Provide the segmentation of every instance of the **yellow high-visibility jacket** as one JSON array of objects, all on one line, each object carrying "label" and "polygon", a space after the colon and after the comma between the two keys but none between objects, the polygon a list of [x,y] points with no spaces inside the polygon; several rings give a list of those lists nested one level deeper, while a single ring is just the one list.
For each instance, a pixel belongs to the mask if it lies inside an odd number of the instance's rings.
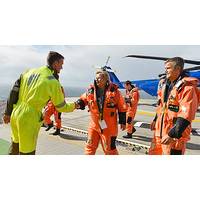
[{"label": "yellow high-visibility jacket", "polygon": [[[56,108],[59,112],[69,112],[73,111],[75,107],[75,103],[67,103],[65,102],[63,93],[61,89],[61,86],[58,80],[54,77],[53,72],[50,68],[46,66],[43,66],[38,68],[29,70],[22,74],[20,78],[16,83],[18,82],[18,86],[14,86],[12,90],[9,98],[7,104],[6,114],[10,115],[13,110],[21,104],[25,104],[37,111],[41,113],[42,109],[47,103],[50,99],[52,101]],[[15,104],[13,105],[7,106],[10,104]],[[13,92],[17,92],[17,95],[15,93]],[[16,96],[17,96],[17,100],[16,101]],[[13,93],[14,95],[11,94]]]}]

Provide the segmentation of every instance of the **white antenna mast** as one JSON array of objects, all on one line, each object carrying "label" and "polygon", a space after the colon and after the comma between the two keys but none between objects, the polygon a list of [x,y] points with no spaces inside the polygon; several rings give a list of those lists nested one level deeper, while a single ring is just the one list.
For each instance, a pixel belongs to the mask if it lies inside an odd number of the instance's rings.
[{"label": "white antenna mast", "polygon": [[106,67],[110,59],[110,57],[109,55],[106,62]]}]

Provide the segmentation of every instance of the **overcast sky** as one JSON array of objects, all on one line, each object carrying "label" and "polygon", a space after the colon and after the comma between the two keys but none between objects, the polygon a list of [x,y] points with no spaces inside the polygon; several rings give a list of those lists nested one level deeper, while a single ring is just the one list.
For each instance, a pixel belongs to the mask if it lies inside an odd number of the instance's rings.
[{"label": "overcast sky", "polygon": [[108,56],[110,56],[109,66],[111,66],[120,80],[125,80],[129,79],[132,80],[156,78],[159,73],[163,72],[164,66],[162,61],[156,61],[131,58],[122,58],[125,56],[131,54],[136,54],[160,56],[172,57],[175,56],[181,56],[187,59],[191,59],[200,60],[200,45],[196,46],[160,45],[118,45],[65,45],[67,46],[59,45],[51,46],[43,45],[38,46],[0,46],[0,62],[1,74],[0,85],[11,85],[19,76],[23,71],[29,68],[38,67],[46,64],[46,56],[50,50],[57,51],[65,56],[65,62],[60,77],[61,83],[65,86],[87,87],[93,80],[95,71],[95,66],[104,66]]},{"label": "overcast sky", "polygon": [[[96,1],[90,0],[75,0],[71,1],[63,0],[52,1],[30,0],[21,0],[15,1],[7,0],[1,2],[0,22],[1,26],[0,49],[0,68],[1,72],[0,83],[0,97],[2,92],[1,85],[13,83],[25,69],[46,64],[46,58],[48,51],[53,50],[58,51],[66,57],[64,68],[61,74],[61,81],[64,86],[87,86],[92,81],[95,71],[92,65],[104,65],[107,57],[111,55],[110,64],[116,71],[117,75],[121,80],[154,78],[163,71],[163,61],[142,60],[127,58],[122,60],[122,57],[131,54],[143,54],[159,56],[183,56],[184,58],[200,60],[200,46],[81,46],[4,46],[2,45],[62,44],[131,44],[190,44],[200,44],[199,7],[199,1],[195,0],[186,1],[174,0],[161,1],[157,0],[125,0],[121,1],[107,0]],[[20,174],[19,187],[26,179],[26,174],[23,167],[28,165],[29,171],[34,172],[29,174],[33,187],[37,184],[38,188],[47,189],[49,182],[38,181],[38,175],[43,176],[51,173],[51,182],[58,182],[60,178],[69,180],[61,185],[60,191],[52,190],[45,195],[50,200],[56,196],[65,197],[66,193],[62,186],[69,188],[67,195],[71,197],[80,197],[87,189],[89,184],[91,196],[98,194],[103,197],[121,199],[130,197],[130,192],[119,190],[113,194],[106,191],[102,193],[99,189],[107,176],[119,183],[125,182],[134,188],[134,198],[141,198],[141,194],[146,200],[155,188],[160,192],[157,196],[162,196],[163,184],[154,183],[155,178],[164,172],[166,177],[175,176],[186,182],[191,182],[191,177],[199,176],[197,172],[193,167],[199,165],[199,157],[194,157],[192,166],[188,158],[174,163],[175,159],[166,160],[165,164],[159,169],[160,159],[148,159],[143,156],[131,158],[129,156],[110,159],[98,158],[97,162],[93,162],[86,157],[80,161],[80,157],[68,157],[64,159],[60,157],[52,157],[37,159],[37,162],[27,162],[23,159],[9,159],[3,155],[3,170],[10,172],[2,174],[0,183],[1,189],[1,196],[6,197],[8,193],[15,198],[20,188],[12,188],[12,195],[6,184],[16,173]],[[199,196],[198,190],[199,182],[197,177],[192,184],[187,184],[187,191],[181,195],[174,190],[169,192],[177,199],[183,197]],[[126,174],[126,169],[121,176],[114,175],[127,165],[132,165],[137,173],[133,173],[134,182]],[[79,194],[74,186],[74,174],[85,182],[79,188]],[[151,180],[152,184],[144,189],[138,183],[142,182],[141,173],[146,180]],[[73,173],[65,173],[61,170],[52,171],[55,162],[55,167],[61,165]],[[189,174],[183,178],[182,173],[186,174],[181,165],[187,166]],[[180,169],[179,174],[174,170],[167,170],[173,165]],[[171,179],[166,178],[163,186],[171,184]],[[100,178],[96,182],[96,176],[88,176],[100,172]],[[112,173],[106,168],[102,169],[102,165],[106,166],[109,164]],[[113,183],[109,190],[117,190]],[[35,196],[41,193],[33,192]],[[91,180],[96,183],[91,185]],[[14,164],[16,170],[12,170]],[[134,164],[139,161],[139,165]],[[41,171],[41,166],[45,169]]]}]

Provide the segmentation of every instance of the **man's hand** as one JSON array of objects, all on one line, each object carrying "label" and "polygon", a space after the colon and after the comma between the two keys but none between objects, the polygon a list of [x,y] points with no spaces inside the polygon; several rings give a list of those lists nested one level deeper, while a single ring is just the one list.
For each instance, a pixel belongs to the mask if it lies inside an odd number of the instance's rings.
[{"label": "man's hand", "polygon": [[126,128],[126,125],[124,124],[120,124],[120,128],[123,132]]},{"label": "man's hand", "polygon": [[155,130],[155,127],[156,121],[152,121],[150,125],[150,127],[151,131]]},{"label": "man's hand", "polygon": [[80,105],[76,102],[74,102],[75,106],[75,109],[80,109]]},{"label": "man's hand", "polygon": [[3,118],[3,122],[6,124],[10,123],[10,116],[5,114],[4,114]]},{"label": "man's hand", "polygon": [[161,144],[165,144],[166,145],[170,144],[173,140],[173,138],[172,138],[168,135],[167,135],[163,137],[161,141]]},{"label": "man's hand", "polygon": [[83,100],[79,99],[75,102],[75,109],[79,109],[84,110],[85,108],[85,104]]}]

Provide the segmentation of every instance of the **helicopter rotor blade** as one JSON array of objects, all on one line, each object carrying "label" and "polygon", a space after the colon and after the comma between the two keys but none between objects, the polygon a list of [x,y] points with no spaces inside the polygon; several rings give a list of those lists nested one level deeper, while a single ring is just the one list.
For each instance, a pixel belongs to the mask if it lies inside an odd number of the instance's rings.
[{"label": "helicopter rotor blade", "polygon": [[[200,66],[196,66],[194,67],[189,68],[182,70],[185,72],[193,71],[200,70]],[[161,73],[163,74],[159,74],[158,77],[160,78],[166,75],[166,73]]]},{"label": "helicopter rotor blade", "polygon": [[[124,56],[127,57],[139,58],[146,59],[161,60],[165,61],[170,58],[164,57],[150,56],[136,55],[127,55],[129,56]],[[200,65],[200,61],[197,61],[184,59],[184,62],[188,64],[191,64]]]},{"label": "helicopter rotor blade", "polygon": [[183,70],[185,71],[193,71],[200,70],[200,66],[196,66],[194,67],[189,68]]}]

